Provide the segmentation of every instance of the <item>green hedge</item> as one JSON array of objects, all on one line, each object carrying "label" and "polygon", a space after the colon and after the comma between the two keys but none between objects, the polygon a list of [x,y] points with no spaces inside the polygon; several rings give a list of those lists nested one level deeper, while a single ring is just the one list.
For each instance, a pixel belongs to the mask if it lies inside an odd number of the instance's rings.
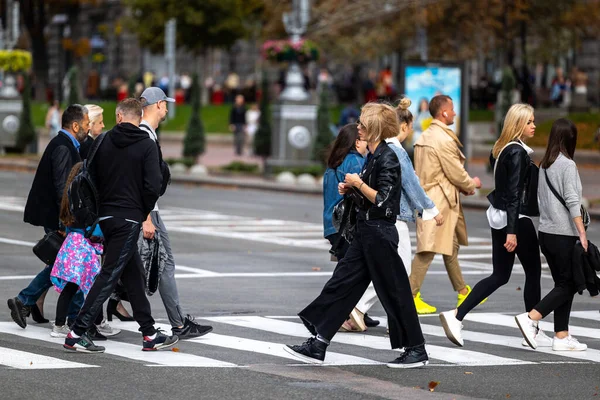
[{"label": "green hedge", "polygon": [[[596,113],[571,113],[566,117],[574,122],[577,128],[578,132],[577,149],[594,149],[599,150],[600,146],[594,140],[595,134],[600,126],[600,114]],[[548,120],[537,126],[534,137],[528,141],[528,145],[536,147],[546,147],[548,139],[553,122],[553,120]]]}]

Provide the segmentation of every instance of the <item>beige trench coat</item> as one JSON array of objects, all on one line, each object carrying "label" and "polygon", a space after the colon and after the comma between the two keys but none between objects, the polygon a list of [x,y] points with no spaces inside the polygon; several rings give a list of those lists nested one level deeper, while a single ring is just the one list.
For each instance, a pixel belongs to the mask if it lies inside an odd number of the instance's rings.
[{"label": "beige trench coat", "polygon": [[445,255],[451,255],[453,248],[453,240],[455,232],[460,245],[468,245],[466,224],[460,201],[460,192],[471,193],[475,188],[475,183],[466,171],[464,165],[466,158],[460,149],[462,145],[454,132],[446,125],[440,121],[434,119],[428,129],[425,130],[415,144],[414,152],[415,168],[416,173],[424,190],[437,207],[444,217],[444,225],[437,227],[435,220],[423,221],[421,218],[417,219],[417,253],[426,252],[433,252]]}]

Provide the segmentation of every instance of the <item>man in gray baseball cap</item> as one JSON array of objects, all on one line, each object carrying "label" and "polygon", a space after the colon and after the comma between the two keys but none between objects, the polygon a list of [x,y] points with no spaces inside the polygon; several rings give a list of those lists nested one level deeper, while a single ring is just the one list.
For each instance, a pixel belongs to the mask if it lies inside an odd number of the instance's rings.
[{"label": "man in gray baseball cap", "polygon": [[143,92],[139,98],[145,99],[146,103],[144,106],[152,105],[161,101],[171,102],[175,102],[175,99],[169,97],[165,94],[163,90],[158,87],[147,87]]}]

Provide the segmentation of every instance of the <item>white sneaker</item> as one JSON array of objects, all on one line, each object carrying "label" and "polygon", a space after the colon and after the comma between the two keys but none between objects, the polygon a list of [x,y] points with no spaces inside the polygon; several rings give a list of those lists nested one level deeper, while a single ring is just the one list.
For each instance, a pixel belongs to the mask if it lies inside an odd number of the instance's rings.
[{"label": "white sneaker", "polygon": [[[535,340],[538,348],[539,347],[552,347],[553,343],[553,342],[552,338],[546,335],[543,330],[541,330],[538,326],[537,331],[535,335]],[[529,347],[529,345],[525,339],[522,342],[522,346]]]},{"label": "white sneaker", "polygon": [[455,310],[451,310],[438,314],[445,332],[449,340],[458,346],[463,347],[464,343],[462,336],[462,329],[463,327],[462,322],[457,319],[455,315]]},{"label": "white sneaker", "polygon": [[532,320],[528,317],[528,313],[523,313],[515,316],[515,320],[524,338],[527,343],[531,348],[536,349],[537,345],[535,338],[536,333],[537,329],[536,322]]},{"label": "white sneaker", "polygon": [[71,329],[69,327],[67,324],[60,326],[55,325],[57,324],[53,324],[53,328],[51,332],[50,333],[51,336],[57,338],[66,338]]},{"label": "white sneaker", "polygon": [[118,334],[122,331],[121,330],[116,328],[112,328],[106,321],[107,320],[103,319],[101,324],[97,325],[96,326],[96,327],[98,331],[99,332],[105,336],[113,336]]},{"label": "white sneaker", "polygon": [[552,350],[557,351],[584,351],[588,348],[586,344],[579,343],[577,339],[569,335],[565,338],[561,339],[554,337],[552,346]]}]

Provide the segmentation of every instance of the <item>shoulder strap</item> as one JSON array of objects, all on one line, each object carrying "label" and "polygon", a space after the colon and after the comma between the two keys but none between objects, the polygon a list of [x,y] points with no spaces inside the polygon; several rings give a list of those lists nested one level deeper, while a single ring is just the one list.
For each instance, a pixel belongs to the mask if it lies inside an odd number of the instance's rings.
[{"label": "shoulder strap", "polygon": [[546,182],[549,188],[554,195],[567,210],[568,210],[568,206],[567,206],[565,201],[558,193],[551,183],[546,172],[546,169],[544,169],[544,174]]},{"label": "shoulder strap", "polygon": [[508,143],[500,150],[500,151],[497,158],[496,157],[496,161],[494,165],[494,169],[493,173],[494,179],[495,177],[496,169],[500,159],[500,156],[504,150],[505,149],[509,146],[513,144],[516,144],[522,147],[523,147],[521,143],[517,141],[512,141]]},{"label": "shoulder strap", "polygon": [[104,132],[95,139],[90,150],[90,153],[86,161],[86,167],[90,165],[95,155],[97,150],[101,144],[103,140],[106,135],[106,132]]}]

